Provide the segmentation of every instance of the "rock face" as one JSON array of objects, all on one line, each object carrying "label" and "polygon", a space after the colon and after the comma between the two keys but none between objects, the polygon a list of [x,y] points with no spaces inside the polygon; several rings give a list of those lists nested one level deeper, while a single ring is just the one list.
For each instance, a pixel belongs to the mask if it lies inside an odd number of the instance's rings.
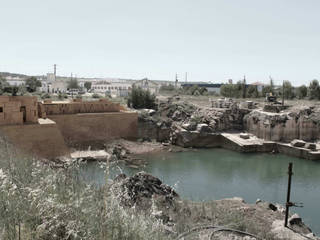
[{"label": "rock face", "polygon": [[147,173],[143,172],[139,172],[131,177],[128,177],[124,174],[118,175],[114,180],[115,184],[114,190],[116,189],[117,193],[120,198],[121,204],[131,207],[136,206],[143,208],[151,206],[151,200],[154,195],[159,195],[164,197],[166,202],[172,202],[175,198],[179,198],[179,195],[169,186],[162,183],[161,180]]},{"label": "rock face", "polygon": [[162,142],[169,141],[174,144],[185,147],[211,147],[218,146],[216,142],[218,133],[222,131],[233,130],[243,130],[243,117],[251,111],[247,109],[241,109],[237,103],[230,104],[229,108],[207,108],[203,109],[184,102],[175,103],[169,102],[171,103],[161,103],[159,106],[158,113],[150,115],[149,112],[143,111],[139,114],[139,134],[140,138],[146,138],[155,139]]},{"label": "rock face", "polygon": [[275,141],[290,142],[295,139],[301,139],[307,141],[312,141],[318,139],[320,135],[320,127],[319,123],[320,115],[320,111],[313,109],[309,108],[305,108],[294,111],[282,113],[272,113],[266,112],[259,110],[255,110],[248,114],[244,119],[244,127],[248,132],[253,134],[260,138],[267,140]]}]

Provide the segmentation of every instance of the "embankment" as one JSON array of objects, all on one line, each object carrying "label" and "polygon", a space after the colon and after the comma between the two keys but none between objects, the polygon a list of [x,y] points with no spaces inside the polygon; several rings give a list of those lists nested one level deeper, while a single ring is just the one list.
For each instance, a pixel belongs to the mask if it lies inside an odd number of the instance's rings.
[{"label": "embankment", "polygon": [[30,153],[33,155],[41,157],[50,159],[58,157],[67,155],[70,153],[68,148],[66,145],[62,135],[56,124],[52,123],[53,124],[31,124],[19,125],[1,126],[0,129],[1,135],[5,137],[8,141],[18,148],[24,152]]}]

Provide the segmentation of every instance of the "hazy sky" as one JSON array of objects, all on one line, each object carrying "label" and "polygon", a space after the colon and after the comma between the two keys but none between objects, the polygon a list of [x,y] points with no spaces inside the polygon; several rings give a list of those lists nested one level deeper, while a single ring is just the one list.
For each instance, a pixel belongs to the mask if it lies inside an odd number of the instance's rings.
[{"label": "hazy sky", "polygon": [[80,77],[110,77],[164,79],[173,80],[177,72],[182,81],[186,71],[190,81],[203,81],[224,82],[230,78],[237,80],[246,75],[249,82],[257,81],[268,82],[269,74],[279,83],[284,79],[291,80],[295,85],[306,84],[314,78],[320,79],[320,0],[314,0],[107,0],[0,0],[0,71],[6,71],[33,74],[44,74],[52,70],[52,65],[56,62],[58,75],[68,75],[72,72]]}]

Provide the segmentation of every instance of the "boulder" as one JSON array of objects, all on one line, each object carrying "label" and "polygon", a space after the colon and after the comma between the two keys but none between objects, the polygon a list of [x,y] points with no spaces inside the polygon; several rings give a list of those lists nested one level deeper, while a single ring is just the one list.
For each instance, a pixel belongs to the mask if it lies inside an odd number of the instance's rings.
[{"label": "boulder", "polygon": [[201,133],[209,133],[211,132],[211,128],[206,124],[202,123],[203,124],[197,124],[197,131]]},{"label": "boulder", "polygon": [[306,143],[305,141],[297,139],[296,139],[292,141],[291,140],[291,145],[295,147],[304,147]]},{"label": "boulder", "polygon": [[297,214],[295,214],[291,216],[288,221],[289,221],[290,225],[301,225],[302,223],[302,218]]},{"label": "boulder", "polygon": [[240,138],[245,139],[249,139],[250,137],[250,135],[246,133],[240,133]]}]

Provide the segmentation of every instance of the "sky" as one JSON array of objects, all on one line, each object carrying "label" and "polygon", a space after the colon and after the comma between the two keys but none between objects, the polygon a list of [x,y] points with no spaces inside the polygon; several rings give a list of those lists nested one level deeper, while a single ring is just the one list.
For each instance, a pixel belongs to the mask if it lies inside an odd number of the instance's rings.
[{"label": "sky", "polygon": [[211,81],[215,83],[225,82],[229,79],[236,81],[246,76],[247,82],[261,82],[268,83],[270,75],[277,84],[289,79],[294,85],[308,84],[314,78],[320,79],[320,0],[314,0],[49,0],[0,0],[0,71],[23,73],[30,75],[42,75],[53,71],[53,64],[57,64],[57,75],[70,76],[71,72],[79,77],[113,77],[139,79],[146,77],[150,79],[174,80],[177,72],[180,81],[185,81],[185,72],[188,72],[188,81]]}]

